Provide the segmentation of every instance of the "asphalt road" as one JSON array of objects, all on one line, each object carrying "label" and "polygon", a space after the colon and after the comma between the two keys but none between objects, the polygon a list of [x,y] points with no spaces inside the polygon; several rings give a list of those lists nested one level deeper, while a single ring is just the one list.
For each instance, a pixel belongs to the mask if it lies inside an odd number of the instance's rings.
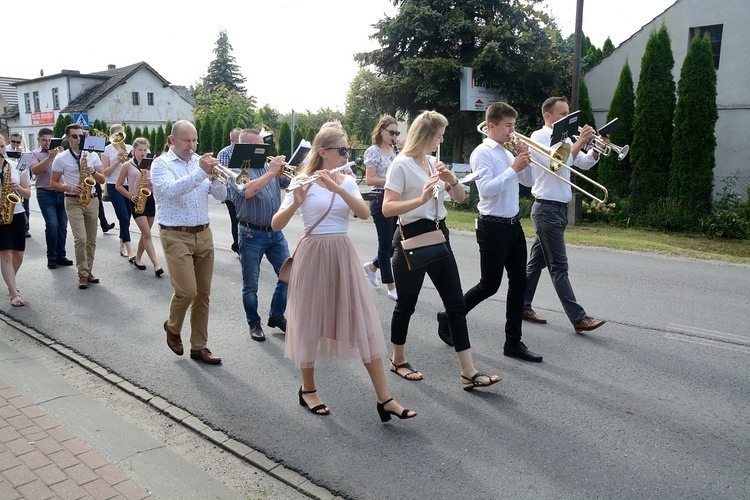
[{"label": "asphalt road", "polygon": [[[166,346],[162,327],[171,293],[170,280],[156,278],[152,270],[138,271],[119,255],[117,230],[99,235],[94,270],[102,283],[78,291],[75,267],[46,270],[43,222],[34,198],[26,257],[17,280],[27,307],[11,308],[7,300],[0,307],[9,315],[63,343],[136,384],[188,410],[202,420],[347,498],[748,498],[750,488],[750,266],[719,263],[593,248],[569,248],[571,279],[580,303],[594,316],[608,319],[604,327],[585,335],[574,334],[546,276],[541,279],[534,308],[550,322],[546,325],[524,325],[524,339],[529,348],[545,356],[543,364],[527,363],[502,356],[505,286],[468,317],[475,362],[479,370],[501,374],[503,381],[489,389],[467,393],[461,389],[456,355],[436,335],[435,313],[442,307],[429,279],[413,317],[406,356],[426,376],[422,382],[408,382],[388,372],[389,387],[400,402],[420,413],[416,419],[381,424],[376,413],[374,392],[361,364],[322,363],[316,373],[321,397],[333,410],[329,417],[316,417],[298,406],[296,393],[301,380],[292,362],[283,358],[284,335],[268,328],[265,344],[251,341],[241,305],[240,263],[230,247],[229,219],[224,205],[212,202],[211,217],[217,251],[211,305],[209,347],[225,360],[221,366],[206,366],[172,354]],[[479,280],[478,250],[472,233],[453,232],[451,240],[458,259],[465,291]],[[372,221],[351,220],[350,234],[363,261],[374,256],[377,241]],[[371,289],[387,339],[393,304],[383,286]],[[262,317],[266,317],[274,283],[270,266],[264,262],[259,293]],[[293,248],[302,231],[297,217],[285,232]],[[105,204],[111,221],[116,221],[110,204]],[[72,235],[68,237],[69,257],[73,255]]]}]

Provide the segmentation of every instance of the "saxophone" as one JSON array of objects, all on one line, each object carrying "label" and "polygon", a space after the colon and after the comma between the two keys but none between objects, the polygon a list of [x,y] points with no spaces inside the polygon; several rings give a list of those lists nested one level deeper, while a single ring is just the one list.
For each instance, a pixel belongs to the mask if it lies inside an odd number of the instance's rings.
[{"label": "saxophone", "polygon": [[134,211],[135,214],[141,214],[144,212],[146,204],[148,197],[152,194],[150,189],[147,187],[148,183],[147,176],[150,170],[144,169],[140,169],[141,175],[137,195],[137,200],[135,204]]},{"label": "saxophone", "polygon": [[91,200],[91,188],[95,186],[96,182],[92,177],[88,176],[86,172],[88,168],[88,151],[82,151],[81,153],[79,177],[79,186],[80,192],[78,196],[78,201],[81,206],[87,206]]},{"label": "saxophone", "polygon": [[14,213],[15,205],[21,201],[20,197],[16,193],[11,191],[10,188],[12,169],[11,163],[4,158],[0,158],[3,162],[2,173],[2,185],[0,209],[0,225],[7,225],[11,223],[14,217]]}]

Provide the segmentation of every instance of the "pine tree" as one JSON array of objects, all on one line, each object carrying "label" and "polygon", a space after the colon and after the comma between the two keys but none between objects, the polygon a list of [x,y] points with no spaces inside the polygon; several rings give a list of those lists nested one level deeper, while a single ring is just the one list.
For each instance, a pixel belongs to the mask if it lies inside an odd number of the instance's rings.
[{"label": "pine tree", "polygon": [[638,86],[636,93],[636,108],[634,122],[634,132],[631,156],[631,163],[634,167],[633,173],[636,177],[635,204],[638,210],[667,196],[669,166],[671,162],[674,112],[676,103],[675,84],[672,74],[674,62],[670,38],[666,27],[663,23],[660,29],[651,33],[642,60]]},{"label": "pine tree", "polygon": [[65,129],[67,125],[67,119],[70,119],[72,124],[72,118],[68,115],[59,114],[55,125],[53,129],[54,137],[58,138],[62,138],[65,133]]},{"label": "pine tree", "polygon": [[243,85],[246,80],[240,71],[235,58],[232,54],[233,49],[228,40],[227,34],[225,30],[221,30],[213,51],[216,57],[209,65],[207,76],[203,80],[203,85],[209,88],[213,88],[217,86],[224,86],[227,90],[239,93],[244,95],[247,92]]},{"label": "pine tree", "polygon": [[709,35],[702,37],[697,34],[692,40],[682,67],[677,89],[678,100],[674,119],[675,127],[670,171],[669,192],[670,197],[692,208],[696,214],[707,214],[711,208],[716,143],[715,126],[718,116],[716,100],[717,92],[717,78]]},{"label": "pine tree", "polygon": [[223,147],[225,141],[225,137],[228,142],[228,134],[225,135],[224,131],[226,126],[225,124],[225,120],[218,119],[214,124],[213,128],[213,132],[211,140],[211,149],[207,151],[213,152],[215,156],[219,154],[218,153]]},{"label": "pine tree", "polygon": [[285,155],[288,160],[291,156],[291,127],[288,121],[284,121],[281,125],[279,133],[278,140],[277,149],[279,154]]},{"label": "pine tree", "polygon": [[134,136],[134,133],[130,125],[125,125],[125,130],[126,138],[128,142],[132,142],[133,138],[137,137],[138,136]]},{"label": "pine tree", "polygon": [[165,130],[163,126],[160,125],[156,132],[156,137],[153,144],[151,145],[151,149],[153,153],[157,154],[163,150],[165,146],[166,140]]},{"label": "pine tree", "polygon": [[603,57],[606,57],[612,53],[615,49],[615,47],[610,37],[607,37],[602,47],[602,53]]},{"label": "pine tree", "polygon": [[200,128],[199,139],[199,144],[198,149],[201,153],[211,152],[212,147],[213,135],[213,125],[212,120],[210,115],[206,115],[203,120]]},{"label": "pine tree", "polygon": [[[623,125],[611,135],[610,139],[613,144],[624,146],[632,143],[633,133],[633,123],[635,111],[635,97],[632,73],[627,60],[621,71],[620,77],[611,102],[607,116],[607,123],[617,117]],[[630,162],[630,154],[622,160],[618,160],[617,155],[613,153],[608,157],[602,158],[599,163],[599,182],[608,188],[610,194],[623,198],[627,197],[630,192],[631,169]]]}]

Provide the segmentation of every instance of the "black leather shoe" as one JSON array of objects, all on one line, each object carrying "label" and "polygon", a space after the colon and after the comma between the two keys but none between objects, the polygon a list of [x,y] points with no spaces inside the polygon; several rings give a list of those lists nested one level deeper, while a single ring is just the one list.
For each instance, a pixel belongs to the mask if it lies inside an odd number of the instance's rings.
[{"label": "black leather shoe", "polygon": [[286,333],[287,321],[283,315],[276,318],[269,318],[267,325],[272,328],[276,327],[282,331],[282,332]]},{"label": "black leather shoe", "polygon": [[25,235],[26,238],[30,238],[33,236],[27,231]]},{"label": "black leather shoe", "polygon": [[66,258],[61,258],[56,260],[56,264],[62,266],[71,266],[75,263],[71,260]]},{"label": "black leather shoe", "polygon": [[438,329],[438,334],[440,338],[443,342],[449,346],[454,346],[451,335],[448,320],[448,316],[445,311],[441,311],[437,313]]},{"label": "black leather shoe", "polygon": [[58,266],[57,262],[53,261],[48,261],[47,268],[50,269],[56,269]]},{"label": "black leather shoe", "polygon": [[250,325],[250,335],[253,340],[261,342],[266,340],[266,338],[260,323]]},{"label": "black leather shoe", "polygon": [[115,223],[112,223],[108,224],[101,224],[101,227],[104,233],[105,233],[114,228],[115,227]]},{"label": "black leather shoe", "polygon": [[516,358],[531,362],[540,362],[543,360],[543,356],[537,354],[527,349],[527,348],[523,342],[520,342],[516,344],[504,344],[504,355],[510,357]]}]

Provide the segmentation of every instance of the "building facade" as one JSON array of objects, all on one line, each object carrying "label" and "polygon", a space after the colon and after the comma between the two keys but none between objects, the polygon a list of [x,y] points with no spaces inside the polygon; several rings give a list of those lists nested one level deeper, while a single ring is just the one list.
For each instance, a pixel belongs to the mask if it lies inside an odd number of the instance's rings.
[{"label": "building facade", "polygon": [[16,103],[10,103],[0,117],[0,127],[4,133],[22,131],[25,135],[28,147],[34,149],[37,145],[35,137],[41,127],[53,128],[59,116],[67,114],[79,117],[89,123],[99,120],[111,125],[125,122],[134,128],[148,126],[150,130],[181,119],[193,120],[193,103],[186,88],[178,86],[173,86],[145,62],[135,64],[120,68],[110,65],[106,71],[84,74],[74,70],[63,70],[58,74],[25,80],[17,80],[7,83],[11,87],[15,87]]},{"label": "building facade", "polygon": [[675,65],[673,71],[675,83],[679,81],[681,68],[694,32],[697,28],[702,33],[708,33],[711,39],[717,71],[717,103],[719,118],[716,124],[716,166],[714,170],[714,193],[720,193],[723,187],[723,180],[730,175],[738,174],[738,192],[745,200],[747,187],[750,183],[750,160],[747,153],[748,131],[750,124],[750,94],[748,84],[750,80],[750,36],[750,12],[746,0],[719,0],[708,5],[700,0],[677,0],[674,4],[616,48],[613,52],[584,75],[597,125],[603,125],[623,67],[627,59],[632,72],[635,85],[637,89],[641,61],[651,32],[660,28],[663,22],[667,28],[671,39]]}]

